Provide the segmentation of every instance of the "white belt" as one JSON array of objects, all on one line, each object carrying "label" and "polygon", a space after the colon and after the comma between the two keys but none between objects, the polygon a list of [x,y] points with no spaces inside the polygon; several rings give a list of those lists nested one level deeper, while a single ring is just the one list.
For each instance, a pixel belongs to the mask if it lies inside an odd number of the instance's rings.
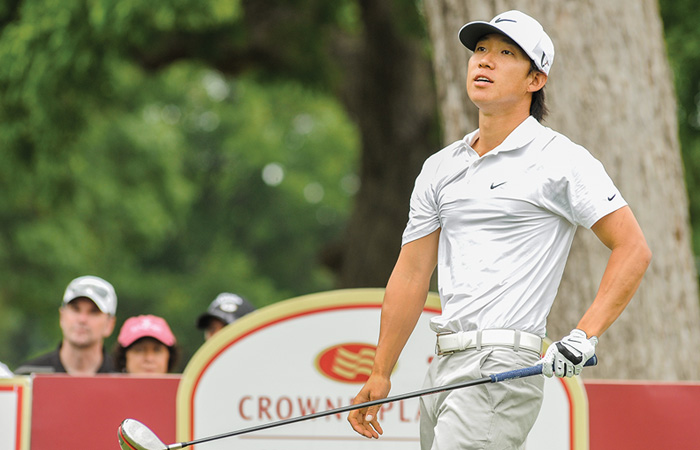
[{"label": "white belt", "polygon": [[542,345],[542,339],[538,336],[534,334],[517,330],[501,329],[484,330],[463,332],[452,332],[440,333],[437,335],[436,352],[439,355],[449,354],[468,349],[475,348],[479,350],[483,347],[490,346],[505,346],[513,348],[516,350],[523,349],[529,350],[541,353]]}]

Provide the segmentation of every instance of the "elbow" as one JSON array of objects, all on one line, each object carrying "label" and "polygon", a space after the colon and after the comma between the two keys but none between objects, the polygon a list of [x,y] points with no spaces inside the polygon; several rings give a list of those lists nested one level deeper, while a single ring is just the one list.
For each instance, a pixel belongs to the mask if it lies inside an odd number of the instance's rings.
[{"label": "elbow", "polygon": [[652,258],[652,252],[647,243],[646,242],[642,242],[638,251],[639,253],[639,260],[643,267],[645,272],[649,266],[651,262]]}]

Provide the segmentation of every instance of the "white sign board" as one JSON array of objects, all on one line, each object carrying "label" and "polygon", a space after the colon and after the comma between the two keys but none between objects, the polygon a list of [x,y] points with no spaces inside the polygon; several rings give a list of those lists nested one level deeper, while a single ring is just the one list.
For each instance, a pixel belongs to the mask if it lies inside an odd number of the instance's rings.
[{"label": "white sign board", "polygon": [[13,378],[0,378],[0,449],[15,450],[24,450],[29,449],[29,424],[31,389],[31,385],[29,377],[17,377]]},{"label": "white sign board", "polygon": [[[301,297],[272,305],[245,316],[227,327],[204,344],[190,361],[183,375],[178,392],[178,441],[187,441],[292,418],[349,405],[369,374],[379,331],[379,322],[383,289],[358,289],[335,291]],[[347,413],[314,419],[205,443],[208,450],[242,448],[247,450],[294,449],[392,449],[418,449],[419,400],[412,399],[384,405],[380,414],[384,435],[378,440],[368,440],[353,432],[346,419]],[[429,319],[439,313],[439,299],[432,293],[421,317],[398,362],[392,377],[392,396],[421,389],[430,360],[434,357],[435,336],[429,327]],[[554,403],[560,405],[553,419],[566,421],[562,438],[567,446],[559,446],[551,432],[546,436],[547,448],[569,448],[570,435],[568,414],[561,415],[561,410],[570,411],[566,393],[552,396]]]}]

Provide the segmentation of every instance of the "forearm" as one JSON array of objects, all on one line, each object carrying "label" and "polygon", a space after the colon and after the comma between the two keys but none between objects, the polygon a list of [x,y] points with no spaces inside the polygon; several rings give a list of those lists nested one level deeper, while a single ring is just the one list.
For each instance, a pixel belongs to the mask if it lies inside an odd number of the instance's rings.
[{"label": "forearm", "polygon": [[560,341],[549,347],[543,359],[543,374],[549,377],[556,375],[557,377],[578,375],[586,360],[594,355],[598,339],[620,315],[627,306],[638,288],[651,259],[651,253],[641,230],[629,207],[624,207],[598,220],[592,229],[597,236],[611,251],[596,297],[574,330]]},{"label": "forearm", "polygon": [[372,374],[383,378],[388,379],[423,310],[428,294],[431,276],[437,264],[437,252],[440,229],[425,237],[407,244],[403,247],[387,284],[381,313],[380,330]]},{"label": "forearm", "polygon": [[418,280],[401,273],[394,272],[388,282],[382,308],[379,338],[372,373],[377,375],[388,378],[392,371],[423,310],[429,289],[429,280]]},{"label": "forearm", "polygon": [[[388,394],[391,386],[390,375],[423,310],[428,294],[430,279],[437,263],[437,252],[440,229],[428,235],[404,245],[386,287],[380,322],[380,332],[371,375],[353,401],[354,404],[385,398]],[[379,404],[371,407],[351,411],[348,416],[348,420],[355,431],[368,438],[378,438],[383,432],[377,418]]]},{"label": "forearm", "polygon": [[612,251],[598,291],[592,304],[576,327],[586,332],[589,337],[602,335],[618,317],[627,306],[640,284],[643,276],[650,262],[651,254],[646,242],[642,239],[615,247]]}]

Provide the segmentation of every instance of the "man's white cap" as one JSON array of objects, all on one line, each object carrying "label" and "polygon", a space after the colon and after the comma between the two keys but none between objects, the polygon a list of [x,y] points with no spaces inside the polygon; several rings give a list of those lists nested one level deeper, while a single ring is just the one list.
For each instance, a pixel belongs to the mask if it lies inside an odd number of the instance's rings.
[{"label": "man's white cap", "polygon": [[554,47],[550,38],[537,20],[517,10],[511,10],[498,15],[489,22],[477,21],[468,23],[459,30],[459,39],[464,46],[473,51],[478,41],[484,36],[491,33],[497,33],[505,35],[518,44],[541,71],[548,75],[554,58]]},{"label": "man's white cap", "polygon": [[64,294],[63,301],[63,306],[75,299],[81,297],[86,297],[93,301],[103,313],[109,314],[114,316],[116,314],[117,298],[115,291],[112,285],[104,279],[94,276],[89,275],[76,278],[70,282]]}]

